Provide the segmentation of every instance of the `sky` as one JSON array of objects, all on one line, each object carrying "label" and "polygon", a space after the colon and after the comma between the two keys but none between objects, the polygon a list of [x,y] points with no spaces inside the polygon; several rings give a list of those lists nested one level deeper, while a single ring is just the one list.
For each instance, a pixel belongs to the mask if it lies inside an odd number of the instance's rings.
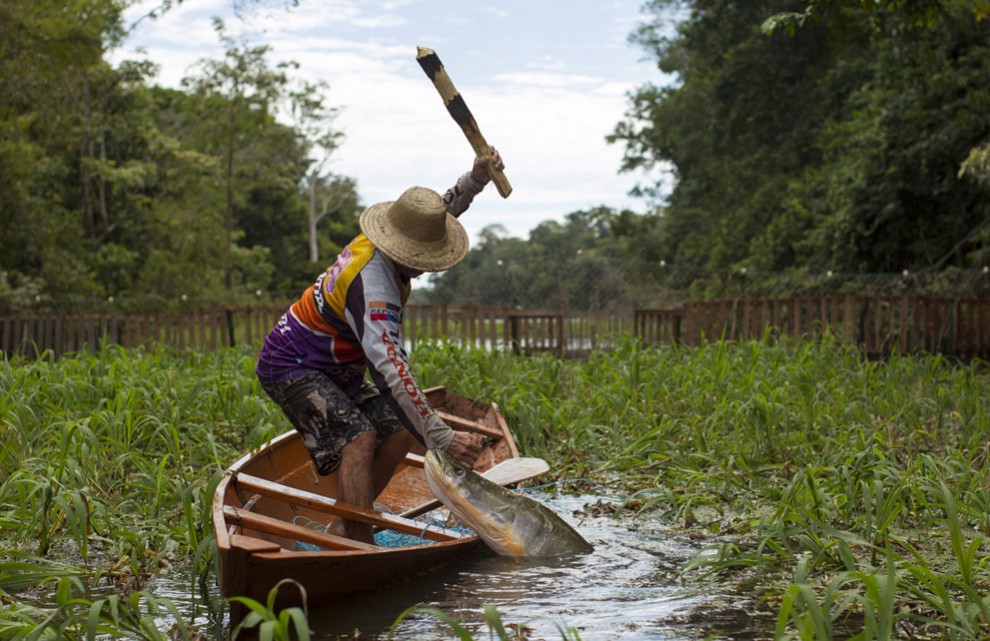
[{"label": "sky", "polygon": [[327,101],[341,110],[333,125],[345,135],[329,164],[330,171],[355,179],[362,205],[394,200],[409,186],[422,185],[442,193],[471,167],[474,151],[444,107],[441,98],[416,61],[417,46],[434,49],[486,138],[502,154],[513,193],[504,200],[490,184],[461,219],[474,242],[482,228],[500,223],[509,236],[525,238],[536,224],[602,205],[644,213],[652,204],[627,193],[638,184],[652,184],[668,174],[619,173],[624,146],[604,141],[630,108],[629,94],[642,85],[670,83],[640,46],[628,43],[628,36],[645,17],[640,10],[644,0],[501,0],[496,3],[441,0],[300,0],[296,8],[278,0],[245,1],[236,16],[231,0],[188,0],[155,19],[139,19],[162,0],[152,0],[129,8],[124,21],[134,29],[111,59],[146,58],[161,66],[156,83],[178,88],[183,77],[196,74],[201,60],[222,58],[224,49],[213,29],[213,17],[223,18],[228,35],[254,45],[269,44],[271,63],[290,60],[300,64],[293,76],[302,80],[327,82]]}]

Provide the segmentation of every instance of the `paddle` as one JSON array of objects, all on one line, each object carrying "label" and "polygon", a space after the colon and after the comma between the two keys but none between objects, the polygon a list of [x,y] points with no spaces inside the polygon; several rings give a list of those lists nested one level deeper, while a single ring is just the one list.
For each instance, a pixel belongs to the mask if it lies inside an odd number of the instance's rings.
[{"label": "paddle", "polygon": [[486,479],[503,486],[521,482],[541,475],[549,471],[549,465],[544,459],[533,457],[519,457],[504,460],[481,473]]},{"label": "paddle", "polygon": [[[505,460],[480,473],[481,476],[501,486],[506,486],[521,482],[541,475],[550,470],[549,464],[541,458],[529,457],[519,457]],[[441,506],[441,502],[437,499],[433,499],[399,514],[404,518],[413,518]]]}]

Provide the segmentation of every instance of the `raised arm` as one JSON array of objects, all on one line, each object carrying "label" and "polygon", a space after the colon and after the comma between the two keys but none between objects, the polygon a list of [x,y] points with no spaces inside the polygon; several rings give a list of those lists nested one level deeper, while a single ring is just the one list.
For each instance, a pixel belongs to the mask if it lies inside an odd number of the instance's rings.
[{"label": "raised arm", "polygon": [[504,168],[504,164],[498,151],[493,147],[489,147],[489,154],[476,157],[470,171],[460,176],[456,184],[443,194],[443,199],[447,209],[453,216],[458,217],[467,210],[475,198],[491,180],[489,168],[494,167],[500,170]]}]

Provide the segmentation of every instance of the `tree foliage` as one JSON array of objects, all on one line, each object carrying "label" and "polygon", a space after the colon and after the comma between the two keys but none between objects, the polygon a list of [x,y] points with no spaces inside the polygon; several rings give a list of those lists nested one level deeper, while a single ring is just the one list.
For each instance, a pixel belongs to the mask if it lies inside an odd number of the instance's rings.
[{"label": "tree foliage", "polygon": [[[981,269],[990,263],[990,11],[987,0],[649,0],[632,39],[656,60],[659,78],[630,94],[629,111],[608,138],[625,148],[621,171],[672,165],[677,184],[670,193],[660,181],[641,190],[662,205],[642,215],[599,206],[538,224],[524,241],[487,227],[463,264],[417,291],[418,301],[597,309],[645,302],[643,291],[655,285],[708,295],[738,290],[740,273],[795,275],[805,288],[816,286],[814,274],[935,273]],[[356,233],[360,204],[355,180],[326,169],[341,140],[325,85],[298,82],[294,63],[272,64],[269,47],[232,39],[221,22],[214,25],[225,54],[201,62],[178,91],[153,85],[154,65],[138,59],[110,65],[107,54],[125,36],[120,17],[127,0],[11,0],[0,4],[0,313],[21,309],[67,312],[125,306],[138,309],[254,299],[255,291],[294,294]],[[661,82],[660,72],[676,76],[675,84]]]},{"label": "tree foliage", "polygon": [[[677,183],[667,201],[657,240],[667,261],[704,268],[802,269],[877,272],[980,266],[989,258],[987,233],[977,233],[990,214],[986,184],[968,178],[963,164],[968,157],[972,175],[979,175],[979,151],[990,139],[990,20],[983,19],[979,2],[866,2],[763,0],[758,2],[653,0],[646,5],[654,17],[635,33],[633,38],[656,58],[660,70],[678,75],[675,86],[643,86],[633,94],[629,116],[617,126],[610,139],[625,146],[625,170],[669,162],[675,167]],[[674,36],[667,36],[665,18],[673,6],[685,6],[691,11]]]},{"label": "tree foliage", "polygon": [[430,289],[413,291],[419,303],[473,305],[551,309],[604,309],[629,306],[638,282],[643,281],[644,273],[631,274],[627,268],[634,263],[627,258],[634,229],[645,230],[651,218],[638,216],[627,210],[619,212],[604,205],[585,211],[577,211],[566,215],[563,222],[544,221],[532,229],[527,240],[510,237],[502,225],[491,225],[482,230],[480,240],[456,269],[433,275]]},{"label": "tree foliage", "polygon": [[[334,112],[326,97],[326,86],[303,85],[294,79],[295,64],[271,64],[267,46],[254,46],[228,37],[221,22],[214,25],[226,52],[219,60],[204,60],[178,91],[152,85],[155,67],[146,61],[125,61],[112,67],[106,53],[124,37],[118,0],[14,0],[0,5],[0,312],[27,308],[63,312],[93,309],[94,301],[110,301],[137,308],[232,301],[259,291],[296,291],[312,277],[308,251],[310,235],[317,249],[330,253],[357,230],[358,201],[354,181],[341,176],[324,182],[337,198],[321,224],[308,227],[304,178],[315,163],[325,162],[339,136],[324,115]],[[310,118],[304,122],[280,117],[304,96]],[[311,152],[323,144],[320,159]]]},{"label": "tree foliage", "polygon": [[[645,169],[671,164],[677,181],[671,194],[663,181],[640,189],[664,205],[643,216],[602,207],[536,226],[525,243],[488,228],[461,267],[433,278],[434,290],[420,297],[437,302],[577,308],[662,304],[676,297],[799,295],[863,291],[864,287],[897,293],[911,286],[939,292],[975,292],[972,273],[986,292],[984,268],[990,261],[990,176],[987,159],[990,142],[990,25],[980,0],[934,1],[786,0],[652,0],[645,5],[646,20],[631,37],[657,60],[658,71],[677,76],[675,84],[650,83],[630,95],[630,111],[608,139],[625,147],[622,170]],[[903,274],[928,273],[924,281]],[[671,32],[671,15],[682,17]]]}]

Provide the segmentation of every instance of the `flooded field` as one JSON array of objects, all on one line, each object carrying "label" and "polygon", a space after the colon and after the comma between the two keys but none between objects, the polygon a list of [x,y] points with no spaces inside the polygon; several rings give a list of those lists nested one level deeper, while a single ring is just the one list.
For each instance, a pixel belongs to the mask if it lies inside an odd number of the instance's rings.
[{"label": "flooded field", "polygon": [[[696,350],[642,349],[630,343],[585,359],[516,358],[497,353],[420,350],[418,365],[430,381],[456,381],[464,395],[498,400],[521,452],[550,461],[556,479],[571,473],[601,483],[619,473],[641,515],[624,512],[614,520],[596,504],[619,501],[600,485],[580,485],[586,496],[559,496],[557,487],[543,487],[548,501],[596,546],[594,553],[560,563],[521,563],[480,555],[408,584],[309,613],[319,639],[380,639],[408,606],[421,605],[464,620],[475,639],[491,639],[483,608],[494,607],[505,624],[530,624],[530,641],[562,639],[561,626],[585,639],[770,639],[777,624],[792,637],[815,625],[818,638],[942,638],[948,625],[961,641],[988,639],[987,547],[990,534],[987,442],[990,388],[985,368],[908,355],[870,362],[834,339],[811,342],[712,343]],[[40,637],[73,638],[98,618],[116,638],[144,638],[134,631],[154,615],[154,629],[169,636],[174,619],[195,625],[197,641],[226,639],[223,602],[208,571],[212,565],[210,517],[214,484],[229,463],[286,430],[284,416],[261,396],[253,371],[256,355],[244,349],[193,355],[107,348],[98,354],[48,361],[0,362],[0,430],[5,438],[0,459],[0,590],[5,591],[0,626]],[[417,612],[396,631],[399,639],[454,638],[443,622]],[[681,572],[700,550],[719,544],[703,566],[719,583]],[[174,618],[162,608],[150,616],[145,605],[166,599],[181,609]],[[757,597],[763,618],[752,619]]]},{"label": "flooded field", "polygon": [[[530,639],[565,639],[563,630],[574,629],[583,640],[632,640],[759,639],[746,615],[727,598],[712,594],[710,586],[681,580],[680,572],[686,562],[698,552],[697,544],[661,523],[643,519],[575,516],[606,500],[598,496],[561,496],[530,494],[569,520],[596,549],[591,554],[562,560],[544,559],[515,560],[484,553],[410,582],[309,611],[315,640],[385,640],[393,623],[409,606],[436,608],[464,624],[476,639],[488,639],[489,629],[484,617],[485,606],[496,606],[504,624],[521,624],[529,628]],[[189,586],[164,577],[154,591],[175,601],[190,619],[194,613],[201,630],[222,639],[227,629],[211,623],[202,606],[206,601],[219,602],[217,593],[203,601],[189,598]],[[428,613],[416,613],[405,618],[396,630],[393,639],[458,639],[447,624]]]}]

